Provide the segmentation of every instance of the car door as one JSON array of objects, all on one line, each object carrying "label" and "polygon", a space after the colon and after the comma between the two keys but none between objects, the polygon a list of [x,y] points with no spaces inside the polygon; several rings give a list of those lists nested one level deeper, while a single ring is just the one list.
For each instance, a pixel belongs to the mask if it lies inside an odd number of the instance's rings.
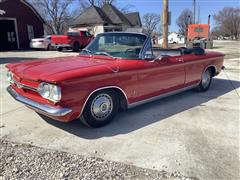
[{"label": "car door", "polygon": [[82,31],[81,33],[82,41],[82,46],[85,47],[88,43],[88,38],[89,40],[88,35],[86,31]]},{"label": "car door", "polygon": [[86,43],[87,46],[91,41],[93,38],[93,37],[90,33],[86,31],[85,33],[87,38]]},{"label": "car door", "polygon": [[[172,57],[168,56],[169,57],[163,57],[160,61],[160,59],[154,61],[147,57],[147,58],[141,60],[142,66],[141,65],[142,68],[138,70],[138,76],[139,88],[137,92],[140,99],[144,99],[151,98],[151,97],[170,92],[178,89],[184,87],[185,79],[185,74],[184,63],[181,56],[176,56]],[[146,58],[146,54],[150,52],[147,50],[144,55]],[[147,49],[151,49],[153,47],[149,46],[151,47]]]}]

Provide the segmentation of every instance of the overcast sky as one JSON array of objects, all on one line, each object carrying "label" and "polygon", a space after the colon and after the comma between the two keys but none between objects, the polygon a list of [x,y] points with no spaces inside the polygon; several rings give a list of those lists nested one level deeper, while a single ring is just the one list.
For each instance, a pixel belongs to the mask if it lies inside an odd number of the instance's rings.
[{"label": "overcast sky", "polygon": [[[203,23],[207,23],[207,19],[209,14],[213,15],[214,14],[225,7],[240,7],[240,0],[196,0],[196,12],[198,12],[198,5],[200,8],[200,22]],[[162,9],[162,0],[118,0],[118,4],[122,7],[128,4],[134,5],[135,6],[131,9],[134,11],[139,11],[142,17],[145,13],[152,12],[157,13],[161,13]],[[169,11],[171,11],[172,15],[170,30],[171,31],[177,31],[178,29],[176,22],[177,17],[178,17],[183,9],[188,8],[192,10],[193,8],[193,1],[191,0],[169,0]],[[214,25],[214,22],[212,18],[211,19],[211,27],[215,26]]]}]

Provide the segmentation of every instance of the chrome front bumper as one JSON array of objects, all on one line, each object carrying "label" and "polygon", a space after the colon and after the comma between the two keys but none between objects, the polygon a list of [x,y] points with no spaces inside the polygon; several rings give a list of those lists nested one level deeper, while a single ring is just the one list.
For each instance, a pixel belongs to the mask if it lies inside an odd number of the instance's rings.
[{"label": "chrome front bumper", "polygon": [[8,85],[7,90],[12,97],[16,100],[28,106],[38,112],[46,115],[59,117],[60,116],[64,116],[71,112],[72,110],[68,108],[57,108],[44,104],[36,102],[19,94],[10,86],[9,87]]}]

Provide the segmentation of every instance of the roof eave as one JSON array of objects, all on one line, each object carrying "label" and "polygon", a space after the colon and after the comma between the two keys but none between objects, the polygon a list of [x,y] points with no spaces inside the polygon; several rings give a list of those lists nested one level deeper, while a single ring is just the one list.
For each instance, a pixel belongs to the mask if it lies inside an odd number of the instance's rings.
[{"label": "roof eave", "polygon": [[21,2],[30,8],[37,16],[42,22],[44,24],[46,24],[45,20],[41,17],[41,16],[32,5],[25,0],[20,0],[20,2]]}]

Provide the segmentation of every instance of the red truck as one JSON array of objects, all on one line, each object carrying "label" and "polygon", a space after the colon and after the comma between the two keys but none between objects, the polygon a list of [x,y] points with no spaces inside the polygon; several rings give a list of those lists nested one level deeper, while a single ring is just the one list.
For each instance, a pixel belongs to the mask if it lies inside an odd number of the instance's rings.
[{"label": "red truck", "polygon": [[51,38],[51,46],[55,47],[58,51],[62,51],[64,49],[73,49],[73,51],[77,52],[81,49],[79,48],[83,48],[89,44],[94,37],[87,31],[76,31],[74,32],[70,31],[65,35],[52,35]]},{"label": "red truck", "polygon": [[189,24],[187,27],[187,40],[186,44],[188,48],[196,47],[200,47],[205,49],[212,49],[213,47],[213,41],[211,37],[210,36],[210,18],[211,16],[209,14],[208,19],[208,24]]}]

